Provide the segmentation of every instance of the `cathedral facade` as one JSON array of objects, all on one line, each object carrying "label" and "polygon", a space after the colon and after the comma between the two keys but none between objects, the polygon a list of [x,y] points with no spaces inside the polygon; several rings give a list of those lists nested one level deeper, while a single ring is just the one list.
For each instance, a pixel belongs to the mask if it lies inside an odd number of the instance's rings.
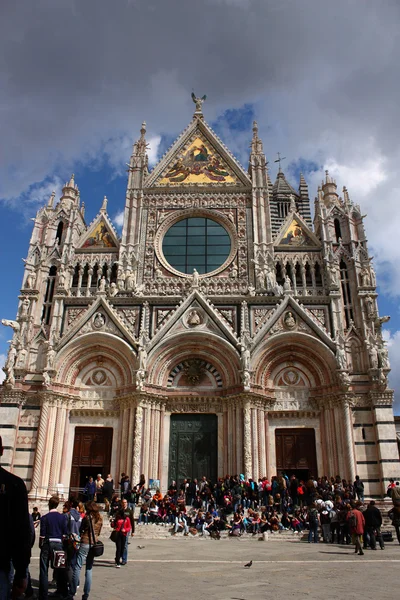
[{"label": "cathedral facade", "polygon": [[352,202],[345,187],[341,198],[328,172],[317,194],[312,221],[307,183],[302,175],[297,190],[290,185],[280,167],[275,183],[270,180],[263,145],[254,122],[248,171],[244,169],[203,119],[201,99],[197,99],[192,121],[152,171],[148,170],[145,123],[130,160],[122,237],[118,236],[109,217],[105,198],[97,217],[88,225],[73,175],[56,202],[54,193],[35,219],[15,321],[2,321],[14,331],[5,367],[6,379],[0,390],[0,429],[5,449],[5,465],[26,481],[32,498],[44,498],[58,489],[81,488],[89,475],[127,473],[136,484],[141,474],[165,490],[170,481],[205,475],[212,479],[239,472],[254,479],[283,472],[301,477],[328,475],[354,480],[357,473],[364,482],[367,496],[383,496],[390,478],[400,478],[400,467],[392,405],[394,393],[387,386],[388,354],[382,336],[383,318],[378,313],[375,275],[369,255],[360,207]]}]

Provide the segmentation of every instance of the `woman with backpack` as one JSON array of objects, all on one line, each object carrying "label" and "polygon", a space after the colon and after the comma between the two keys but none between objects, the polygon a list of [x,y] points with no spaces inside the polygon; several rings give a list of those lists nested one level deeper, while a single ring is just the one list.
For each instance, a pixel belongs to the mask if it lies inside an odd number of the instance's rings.
[{"label": "woman with backpack", "polygon": [[71,586],[71,596],[75,595],[79,584],[80,574],[83,565],[86,565],[85,574],[85,582],[82,600],[88,600],[89,595],[92,583],[92,570],[94,558],[94,554],[92,548],[97,541],[101,531],[103,522],[100,514],[98,505],[93,500],[86,503],[86,514],[82,521],[80,529],[80,544],[76,559],[76,563],[74,568]]}]

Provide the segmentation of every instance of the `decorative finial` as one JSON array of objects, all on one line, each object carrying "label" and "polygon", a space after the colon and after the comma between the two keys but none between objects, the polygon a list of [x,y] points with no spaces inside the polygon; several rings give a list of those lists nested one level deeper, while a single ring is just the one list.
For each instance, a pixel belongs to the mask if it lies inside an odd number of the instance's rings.
[{"label": "decorative finial", "polygon": [[53,190],[48,202],[48,208],[53,208],[54,201],[55,195],[55,190]]},{"label": "decorative finial", "polygon": [[145,120],[142,124],[141,131],[140,129],[141,136],[143,139],[146,133],[146,124]]},{"label": "decorative finial", "polygon": [[107,207],[107,203],[108,201],[106,196],[104,196],[104,197],[101,209],[102,212],[106,212]]},{"label": "decorative finial", "polygon": [[203,95],[203,97],[196,97],[195,93],[192,91],[191,97],[196,106],[196,109],[194,115],[202,116],[203,114],[202,110],[202,106],[205,101],[207,97],[206,95]]},{"label": "decorative finial", "polygon": [[257,137],[258,135],[258,125],[257,121],[254,120],[253,123],[253,137]]},{"label": "decorative finial", "polygon": [[285,157],[281,157],[280,152],[277,152],[277,154],[278,158],[273,162],[278,162],[279,164],[279,173],[281,173],[282,172],[281,167],[281,162],[287,158]]}]

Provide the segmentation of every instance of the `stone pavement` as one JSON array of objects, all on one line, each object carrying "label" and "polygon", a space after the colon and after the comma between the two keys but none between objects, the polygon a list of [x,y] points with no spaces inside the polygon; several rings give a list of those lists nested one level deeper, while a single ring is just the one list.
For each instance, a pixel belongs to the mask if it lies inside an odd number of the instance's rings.
[{"label": "stone pavement", "polygon": [[[132,537],[129,547],[128,564],[120,569],[115,568],[113,561],[115,545],[105,538],[105,552],[102,558],[96,559],[93,574],[93,585],[89,600],[118,600],[132,598],[170,600],[202,600],[206,599],[231,600],[265,600],[271,594],[275,600],[306,597],[310,600],[331,600],[343,597],[347,599],[380,600],[398,588],[400,560],[400,547],[397,542],[387,543],[385,550],[366,550],[364,556],[354,555],[354,546],[341,546],[321,543],[313,544],[284,541],[280,543],[258,542],[245,538],[220,540],[181,538],[138,540]],[[35,545],[31,567],[31,573],[35,583],[38,577],[38,562],[39,550]],[[245,569],[244,564],[251,559],[254,563],[250,569]],[[138,549],[138,545],[143,545],[144,549]],[[81,585],[80,592],[83,588],[83,576]],[[75,599],[80,600],[81,593]]]}]

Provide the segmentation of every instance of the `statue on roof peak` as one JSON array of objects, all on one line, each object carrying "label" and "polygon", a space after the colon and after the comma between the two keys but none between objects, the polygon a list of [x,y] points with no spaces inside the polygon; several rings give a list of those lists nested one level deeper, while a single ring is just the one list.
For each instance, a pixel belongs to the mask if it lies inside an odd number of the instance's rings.
[{"label": "statue on roof peak", "polygon": [[193,92],[192,91],[191,97],[196,106],[196,109],[195,114],[202,114],[202,106],[205,101],[207,97],[206,95],[203,95],[203,97],[196,97],[195,93]]}]

